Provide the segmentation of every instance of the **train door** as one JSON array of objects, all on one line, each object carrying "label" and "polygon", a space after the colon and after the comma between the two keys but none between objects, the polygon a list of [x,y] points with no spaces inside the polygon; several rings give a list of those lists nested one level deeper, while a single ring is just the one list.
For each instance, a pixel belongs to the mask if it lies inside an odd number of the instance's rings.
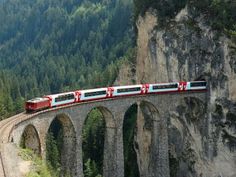
[{"label": "train door", "polygon": [[149,91],[149,84],[145,84],[146,89],[145,93],[148,93]]},{"label": "train door", "polygon": [[79,102],[81,97],[81,92],[79,91],[77,91],[75,92],[76,98],[75,102]]},{"label": "train door", "polygon": [[141,94],[146,94],[147,93],[149,88],[149,84],[142,84]]},{"label": "train door", "polygon": [[179,91],[185,91],[187,86],[187,82],[179,82],[178,92]]},{"label": "train door", "polygon": [[109,98],[113,97],[114,88],[112,87],[108,87],[107,94],[108,99]]}]

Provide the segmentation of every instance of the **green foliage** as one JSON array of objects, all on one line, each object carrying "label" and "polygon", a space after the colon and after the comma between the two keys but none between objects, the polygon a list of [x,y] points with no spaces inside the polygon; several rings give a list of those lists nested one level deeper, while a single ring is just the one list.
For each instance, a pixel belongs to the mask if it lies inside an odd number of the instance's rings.
[{"label": "green foliage", "polygon": [[235,24],[234,27],[235,30],[229,30],[225,29],[226,33],[227,33],[232,36],[236,37],[236,26]]},{"label": "green foliage", "polygon": [[[59,1],[45,0],[10,0],[0,2],[0,108],[0,120],[10,116],[23,110],[23,104],[26,99],[46,94],[77,89],[99,87],[112,85],[118,73],[118,68],[122,61],[128,58],[135,58],[128,56],[132,53],[134,42],[131,28],[132,0],[109,1],[105,0],[100,1],[96,0],[63,0]],[[86,164],[85,171],[89,176],[91,169],[95,176],[99,177],[102,173],[102,169],[105,123],[100,112],[97,110],[91,112],[85,124],[83,131],[83,159]],[[60,136],[56,137],[50,132],[47,138],[47,158],[50,174],[52,176],[58,176],[60,172],[60,155],[61,144]],[[38,172],[29,174],[29,176],[38,176]]]},{"label": "green foliage", "polygon": [[98,175],[98,171],[96,163],[90,159],[88,159],[84,166],[85,166],[84,175],[87,177],[102,177],[99,173]]},{"label": "green foliage", "polygon": [[169,157],[170,171],[170,176],[173,177],[177,177],[177,173],[179,168],[179,162],[177,158],[173,157],[173,156],[169,151]]},{"label": "green foliage", "polygon": [[47,165],[50,171],[51,176],[56,177],[62,176],[66,177],[70,177],[71,173],[70,169],[64,170],[61,167],[63,158],[62,155],[63,151],[63,146],[65,145],[64,138],[65,136],[63,130],[64,130],[62,125],[59,119],[58,120],[57,118],[53,120],[48,131],[46,141],[46,157]]},{"label": "green foliage", "polygon": [[136,125],[137,117],[137,105],[132,105],[128,111],[126,112],[124,121],[123,126],[123,133],[124,149],[124,153],[125,177],[135,177],[139,176],[139,174],[137,162],[137,158],[136,153],[134,149],[134,137]]},{"label": "green foliage", "polygon": [[26,177],[51,177],[49,170],[47,167],[47,165],[31,150],[27,149],[21,149],[20,154],[19,154],[22,158],[23,159],[28,161],[32,161],[33,170],[26,175]]},{"label": "green foliage", "polygon": [[[24,100],[21,95],[19,89],[19,82],[15,77],[11,77],[11,75],[7,72],[3,70],[4,71],[0,71],[0,120],[12,115],[14,111],[15,112],[18,113],[22,111],[23,110],[23,106]],[[15,104],[14,102],[15,100]]]},{"label": "green foliage", "polygon": [[2,119],[23,110],[23,102],[26,99],[51,93],[56,93],[70,90],[105,86],[111,85],[117,76],[119,63],[121,59],[129,49],[133,47],[133,42],[130,19],[132,10],[131,1],[81,0],[82,1],[70,0],[55,1],[41,0],[34,0],[30,1],[22,0],[9,0],[0,3],[0,75],[0,118]]},{"label": "green foliage", "polygon": [[101,175],[103,171],[103,157],[104,141],[105,125],[105,121],[101,112],[97,109],[94,109],[89,113],[83,128],[83,132],[82,136],[83,140],[83,155],[84,169],[85,177],[93,177]]},{"label": "green foliage", "polygon": [[46,150],[47,154],[46,152],[47,158],[46,156],[47,162],[48,162],[50,167],[56,171],[60,172],[60,155],[57,142],[52,132],[49,132],[47,135],[46,141],[46,145],[47,149]]},{"label": "green foliage", "polygon": [[82,15],[82,18],[86,18],[89,15],[93,14],[97,14],[104,10],[106,7],[100,3],[95,3],[97,4],[87,1],[89,2],[86,2],[77,8],[72,16],[75,18],[80,16],[81,17]]},{"label": "green foliage", "polygon": [[236,18],[236,14],[235,7],[236,9],[236,4],[234,1],[220,0],[205,0],[201,1],[193,0],[189,2],[190,6],[192,6],[198,9],[199,13],[203,14],[207,16],[209,20],[209,23],[213,28],[222,32],[224,32],[225,28],[227,30],[236,30],[235,26],[236,22],[235,23]]},{"label": "green foliage", "polygon": [[61,169],[61,153],[63,142],[63,129],[59,121],[56,120],[52,122],[52,125],[51,125],[47,134],[46,141],[46,159],[49,170],[50,170],[50,174],[55,177],[59,177],[61,174],[62,173],[66,174],[66,172],[62,172]]},{"label": "green foliage", "polygon": [[213,0],[210,5],[211,14],[213,18],[212,24],[214,28],[222,30],[225,29],[227,29],[231,31],[236,30],[236,13],[235,9],[236,7],[236,3],[230,2],[231,1],[219,0]]},{"label": "green foliage", "polygon": [[134,18],[136,22],[138,15],[142,15],[150,8],[155,9],[157,10],[158,20],[161,25],[168,23],[168,21],[172,18],[183,8],[187,5],[191,10],[193,14],[194,15],[198,15],[202,14],[207,16],[209,20],[209,24],[215,29],[222,31],[225,29],[233,31],[235,31],[236,29],[235,24],[236,26],[236,13],[235,8],[236,10],[236,5],[235,1],[221,0],[183,0],[179,1],[169,0],[134,0],[134,6],[135,4],[134,13]]},{"label": "green foliage", "polygon": [[169,19],[175,16],[186,4],[187,0],[182,0],[178,1],[174,0],[134,0],[134,20],[136,23],[138,15],[144,15],[145,12],[150,8],[155,9],[157,10],[157,14],[159,18],[159,22],[161,23],[165,23]]},{"label": "green foliage", "polygon": [[0,121],[4,119],[6,117],[7,117],[8,114],[5,106],[3,103],[0,103]]},{"label": "green foliage", "polygon": [[[84,125],[83,130],[83,153],[84,171],[85,177],[97,177],[101,176],[102,172],[103,162],[104,138],[105,128],[105,121],[102,114],[98,109],[94,109],[89,113]],[[125,116],[123,131],[124,146],[125,168],[125,177],[135,177],[139,175],[137,161],[136,153],[134,149],[134,135],[136,123],[137,115],[137,105],[133,105],[127,112]]]}]

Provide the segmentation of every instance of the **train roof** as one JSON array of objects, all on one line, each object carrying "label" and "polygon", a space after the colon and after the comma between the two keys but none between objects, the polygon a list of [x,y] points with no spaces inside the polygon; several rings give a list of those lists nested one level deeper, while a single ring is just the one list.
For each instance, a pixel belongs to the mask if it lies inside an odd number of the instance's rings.
[{"label": "train roof", "polygon": [[113,87],[119,89],[122,88],[129,88],[138,87],[142,87],[142,84],[137,84],[139,85],[131,85],[119,86],[115,86]]},{"label": "train roof", "polygon": [[47,95],[43,96],[46,97],[50,97],[55,98],[55,97],[69,94],[75,94],[75,92],[73,91],[71,92],[67,92],[55,94]]},{"label": "train roof", "polygon": [[36,98],[26,101],[32,103],[36,103],[44,101],[48,101],[48,98],[38,98],[40,97]]},{"label": "train roof", "polygon": [[168,82],[166,83],[160,83],[148,84],[151,85],[169,85],[178,84],[180,82]]},{"label": "train roof", "polygon": [[90,89],[82,90],[78,90],[81,92],[90,92],[103,91],[109,89],[105,87],[104,88],[100,88]]}]

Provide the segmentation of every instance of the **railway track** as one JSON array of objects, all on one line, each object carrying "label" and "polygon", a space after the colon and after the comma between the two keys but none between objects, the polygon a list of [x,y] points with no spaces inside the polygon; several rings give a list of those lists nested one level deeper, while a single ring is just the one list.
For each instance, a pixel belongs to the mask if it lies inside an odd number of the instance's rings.
[{"label": "railway track", "polygon": [[2,155],[0,151],[0,176],[2,177],[6,177],[6,173],[5,170],[3,163]]},{"label": "railway track", "polygon": [[[26,115],[25,113],[21,113],[19,114],[18,114],[14,116],[4,120],[0,122],[0,142],[3,143],[7,143],[8,141],[9,133],[12,127],[18,122],[22,120],[22,117],[23,119]],[[0,144],[0,148],[1,150],[1,146]]]},{"label": "railway track", "polygon": [[[33,117],[39,114],[41,114],[45,112],[54,111],[52,110],[62,109],[68,107],[75,106],[79,104],[86,104],[94,102],[98,102],[96,101],[91,101],[87,103],[77,103],[69,105],[67,105],[59,107],[49,109],[40,111],[35,113],[28,114],[24,112],[13,116],[4,120],[0,121],[0,152],[1,150],[1,144],[5,143],[10,142],[10,137],[11,133],[14,128],[14,126],[23,121]],[[106,99],[109,100],[113,100],[111,99]],[[100,99],[99,101],[101,101]],[[104,101],[103,99],[102,101]]]},{"label": "railway track", "polygon": [[5,164],[5,160],[4,147],[3,149],[4,144],[8,143],[9,141],[9,137],[10,133],[15,125],[27,116],[25,113],[21,113],[14,116],[4,120],[0,122],[0,177],[6,177],[6,167],[4,166]]}]

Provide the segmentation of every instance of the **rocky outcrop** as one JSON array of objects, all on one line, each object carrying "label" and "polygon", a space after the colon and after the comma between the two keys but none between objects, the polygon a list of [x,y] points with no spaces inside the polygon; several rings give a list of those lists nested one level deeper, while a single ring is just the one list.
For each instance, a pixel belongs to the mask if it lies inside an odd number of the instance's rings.
[{"label": "rocky outcrop", "polygon": [[178,13],[174,19],[164,26],[160,25],[156,14],[154,10],[149,10],[143,17],[139,17],[137,24],[138,31],[137,48],[137,56],[136,77],[137,83],[146,83],[196,80],[205,79],[208,83],[208,90],[207,107],[199,100],[195,98],[185,98],[176,103],[176,110],[170,113],[170,117],[168,121],[169,147],[169,156],[171,173],[170,177],[219,177],[217,176],[231,177],[236,176],[236,164],[235,160],[236,152],[236,51],[236,44],[228,37],[218,31],[214,31],[207,23],[207,20],[204,15],[193,15],[193,9],[186,7]]}]

